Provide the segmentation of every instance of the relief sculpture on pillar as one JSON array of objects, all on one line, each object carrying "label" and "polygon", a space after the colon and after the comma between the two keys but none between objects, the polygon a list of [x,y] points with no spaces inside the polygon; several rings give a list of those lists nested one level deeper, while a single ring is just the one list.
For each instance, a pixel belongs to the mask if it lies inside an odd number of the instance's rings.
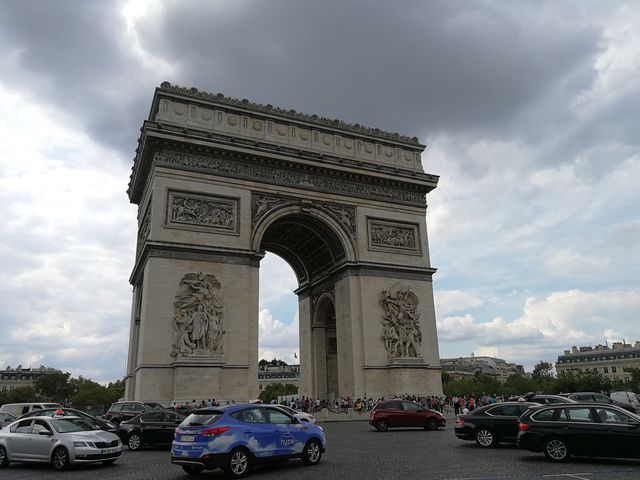
[{"label": "relief sculpture on pillar", "polygon": [[418,308],[419,300],[416,294],[407,287],[393,291],[382,290],[379,301],[384,313],[382,317],[382,333],[381,338],[390,358],[420,357],[422,336],[419,325],[419,312]]},{"label": "relief sculpture on pillar", "polygon": [[173,319],[175,331],[175,340],[172,346],[172,355],[176,357],[209,357],[218,356],[223,353],[223,336],[225,332],[223,328],[223,303],[220,290],[221,284],[214,275],[200,272],[201,273],[187,273],[180,282],[180,288],[175,297],[175,311]]}]

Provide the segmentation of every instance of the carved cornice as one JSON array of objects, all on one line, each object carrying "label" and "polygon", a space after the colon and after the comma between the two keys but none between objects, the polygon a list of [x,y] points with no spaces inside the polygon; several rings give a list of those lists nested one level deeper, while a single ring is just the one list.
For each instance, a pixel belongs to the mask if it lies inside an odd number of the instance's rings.
[{"label": "carved cornice", "polygon": [[269,114],[276,115],[296,120],[334,128],[338,128],[362,134],[385,138],[390,140],[403,142],[414,145],[417,147],[425,147],[419,143],[417,136],[411,137],[397,133],[385,131],[377,128],[372,128],[357,124],[350,124],[338,119],[332,119],[312,114],[305,114],[291,109],[287,110],[270,104],[264,105],[259,103],[251,102],[246,99],[238,99],[226,96],[220,93],[210,93],[201,91],[194,87],[189,88],[171,84],[170,82],[165,81],[160,85],[160,90],[177,93],[186,96],[215,101],[215,102],[231,106],[244,108]]},{"label": "carved cornice", "polygon": [[300,164],[270,161],[262,159],[244,158],[240,161],[236,158],[232,159],[230,155],[212,156],[168,150],[161,150],[154,153],[153,164],[157,166],[182,169],[190,171],[253,181],[265,182],[270,184],[334,194],[374,200],[392,202],[422,207],[426,206],[424,189],[408,189],[406,184],[394,184],[394,182],[376,183],[348,174],[339,175],[337,172],[318,168],[304,168]]}]

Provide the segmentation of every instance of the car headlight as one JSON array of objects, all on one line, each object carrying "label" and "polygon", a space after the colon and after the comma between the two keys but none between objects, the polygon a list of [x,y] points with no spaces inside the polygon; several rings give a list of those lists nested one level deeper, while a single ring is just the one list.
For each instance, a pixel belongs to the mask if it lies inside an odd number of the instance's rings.
[{"label": "car headlight", "polygon": [[73,441],[74,447],[86,447],[95,448],[95,447],[94,443],[86,441]]},{"label": "car headlight", "polygon": [[117,429],[117,426],[110,422],[107,422],[106,424],[107,428],[112,429]]}]

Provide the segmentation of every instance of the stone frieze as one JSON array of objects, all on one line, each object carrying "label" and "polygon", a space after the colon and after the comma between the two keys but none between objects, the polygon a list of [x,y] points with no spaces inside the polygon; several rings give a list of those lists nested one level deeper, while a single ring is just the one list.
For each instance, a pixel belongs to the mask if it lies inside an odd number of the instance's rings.
[{"label": "stone frieze", "polygon": [[319,171],[315,172],[295,170],[294,165],[278,166],[248,161],[240,162],[229,159],[167,150],[155,152],[154,160],[158,165],[183,168],[206,172],[217,175],[259,181],[268,183],[349,196],[385,201],[390,200],[418,206],[425,206],[425,194],[398,186],[388,185],[380,185],[369,182],[344,178],[336,178],[329,174]]}]

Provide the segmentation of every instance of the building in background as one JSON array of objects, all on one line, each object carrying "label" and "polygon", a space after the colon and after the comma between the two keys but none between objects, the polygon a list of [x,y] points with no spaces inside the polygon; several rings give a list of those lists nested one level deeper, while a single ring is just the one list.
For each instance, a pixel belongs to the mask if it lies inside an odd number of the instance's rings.
[{"label": "building in background", "polygon": [[258,377],[259,390],[261,391],[269,384],[277,383],[288,384],[292,384],[299,388],[300,372],[300,365],[286,365],[270,366],[259,366]]},{"label": "building in background", "polygon": [[514,363],[510,363],[502,359],[485,356],[474,356],[473,354],[469,357],[445,358],[440,360],[443,371],[447,373],[455,379],[459,379],[473,377],[477,372],[492,376],[501,382],[505,382],[508,377],[515,374],[522,375],[526,375],[523,366]]},{"label": "building in background", "polygon": [[12,369],[9,365],[4,370],[0,371],[0,391],[3,392],[10,391],[22,387],[33,386],[36,380],[43,374],[60,372],[60,370],[52,368],[48,368],[41,365],[39,368],[23,368],[21,364]]},{"label": "building in background", "polygon": [[598,345],[594,347],[579,347],[573,346],[571,350],[565,350],[563,355],[559,355],[556,364],[556,370],[558,374],[567,371],[597,372],[612,380],[620,380],[626,382],[631,380],[631,369],[640,367],[640,341],[636,341],[634,345],[623,342],[614,342],[611,347],[607,345]]}]

